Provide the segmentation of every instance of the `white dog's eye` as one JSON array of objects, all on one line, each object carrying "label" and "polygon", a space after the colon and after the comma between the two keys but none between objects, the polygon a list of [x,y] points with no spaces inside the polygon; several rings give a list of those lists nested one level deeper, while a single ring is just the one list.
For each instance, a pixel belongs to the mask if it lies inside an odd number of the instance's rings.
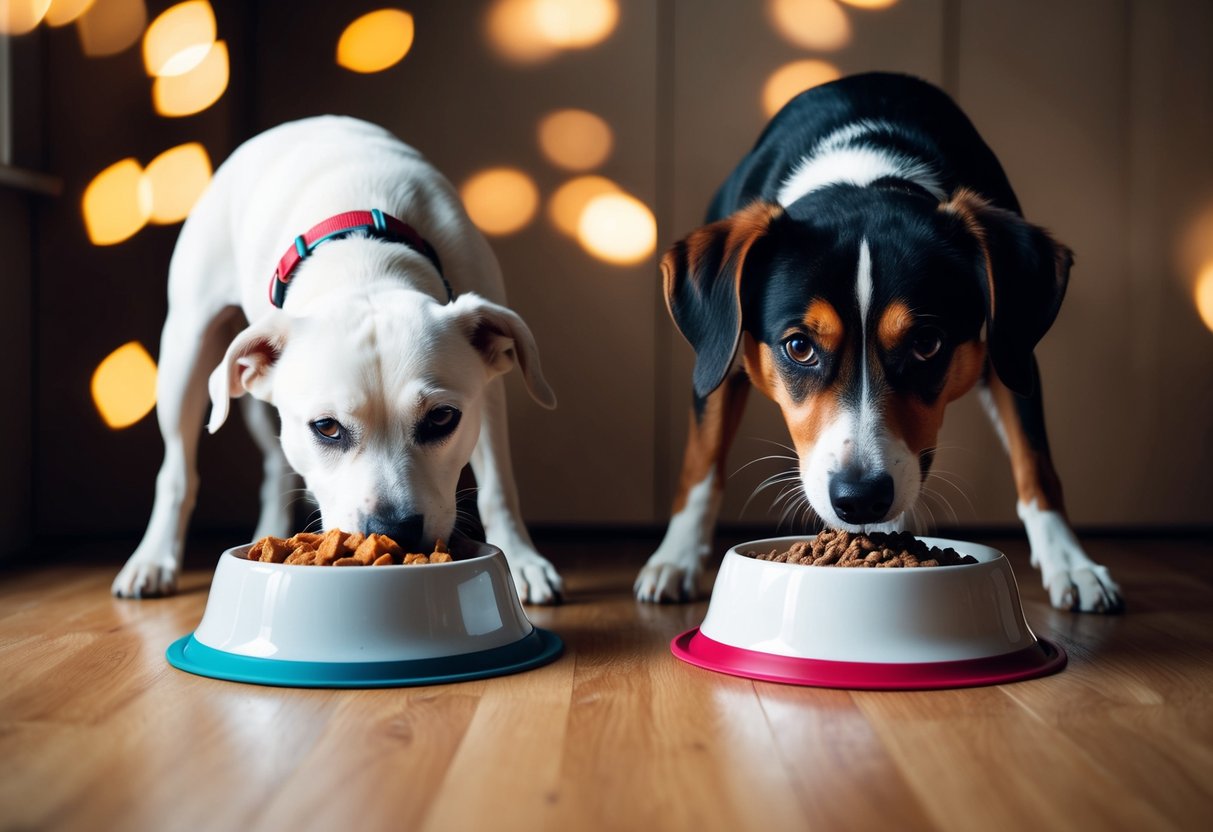
[{"label": "white dog's eye", "polygon": [[439,441],[454,432],[461,418],[461,413],[457,408],[447,405],[442,405],[432,408],[417,426],[416,431],[416,438],[419,443],[427,443]]},{"label": "white dog's eye", "polygon": [[942,346],[942,338],[936,330],[927,330],[916,335],[912,343],[913,356],[920,361],[926,361],[938,354]]},{"label": "white dog's eye", "polygon": [[331,418],[322,418],[311,422],[310,425],[313,431],[317,436],[326,441],[337,441],[341,439],[344,433],[344,428],[339,422]]}]

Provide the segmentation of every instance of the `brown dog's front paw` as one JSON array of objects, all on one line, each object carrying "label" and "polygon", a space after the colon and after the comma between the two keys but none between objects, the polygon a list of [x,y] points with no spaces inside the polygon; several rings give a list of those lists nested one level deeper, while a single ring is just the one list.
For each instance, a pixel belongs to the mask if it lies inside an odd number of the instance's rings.
[{"label": "brown dog's front paw", "polygon": [[641,570],[634,583],[634,590],[637,600],[644,602],[659,603],[680,603],[696,600],[701,596],[698,585],[699,569],[686,567],[675,563],[650,563]]}]

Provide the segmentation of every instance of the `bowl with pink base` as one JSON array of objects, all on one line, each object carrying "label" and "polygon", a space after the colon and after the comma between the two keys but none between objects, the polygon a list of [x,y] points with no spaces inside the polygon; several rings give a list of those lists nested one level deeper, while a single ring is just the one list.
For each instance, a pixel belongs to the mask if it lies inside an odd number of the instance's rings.
[{"label": "bowl with pink base", "polygon": [[799,685],[855,689],[931,689],[997,684],[1042,676],[1062,670],[1067,660],[1063,649],[1034,635],[1024,616],[1009,560],[998,550],[980,544],[936,538],[921,538],[926,543],[974,557],[976,564],[911,568],[846,568],[761,561],[741,554],[785,549],[806,537],[781,537],[747,542],[726,552],[703,624],[674,638],[670,648],[678,659],[708,670],[760,680]]},{"label": "bowl with pink base", "polygon": [[227,550],[219,559],[203,616],[195,631],[170,645],[166,656],[171,665],[197,675],[247,683],[300,687],[390,687],[442,683],[502,675],[536,667],[556,659],[563,646],[556,635],[532,626],[522,608],[504,555],[497,547],[478,543],[448,563],[351,567],[314,566],[249,561],[247,545]]}]

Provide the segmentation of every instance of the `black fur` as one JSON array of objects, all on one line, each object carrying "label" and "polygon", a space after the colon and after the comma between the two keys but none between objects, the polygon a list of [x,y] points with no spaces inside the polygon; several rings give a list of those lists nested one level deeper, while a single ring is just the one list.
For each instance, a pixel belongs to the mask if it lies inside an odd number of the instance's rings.
[{"label": "black fur", "polygon": [[[867,240],[872,263],[872,317],[894,298],[910,306],[922,326],[939,330],[945,347],[928,362],[908,361],[906,355],[881,355],[887,384],[932,401],[941,391],[950,353],[958,344],[978,338],[986,323],[990,359],[1001,380],[1021,395],[1032,393],[1034,381],[1032,350],[1054,320],[1064,292],[1070,264],[1069,252],[1022,218],[1016,198],[998,162],[966,117],[941,90],[909,76],[875,73],[847,78],[803,92],[780,111],[715,196],[707,217],[713,225],[694,233],[716,235],[692,264],[684,240],[666,258],[668,296],[674,320],[697,352],[693,391],[699,402],[720,384],[733,364],[742,330],[771,346],[788,387],[799,398],[835,381],[848,368],[823,351],[818,365],[808,369],[783,356],[781,337],[800,320],[813,297],[825,298],[842,314],[848,334],[861,330],[854,289],[860,240]],[[894,151],[930,166],[944,199],[915,182],[888,175],[866,185],[836,184],[814,190],[786,207],[748,251],[742,275],[724,248],[731,215],[756,201],[774,203],[783,184],[818,143],[837,130],[863,121],[878,125],[845,145]],[[941,204],[964,188],[980,197],[964,201],[967,213],[941,210]]]}]

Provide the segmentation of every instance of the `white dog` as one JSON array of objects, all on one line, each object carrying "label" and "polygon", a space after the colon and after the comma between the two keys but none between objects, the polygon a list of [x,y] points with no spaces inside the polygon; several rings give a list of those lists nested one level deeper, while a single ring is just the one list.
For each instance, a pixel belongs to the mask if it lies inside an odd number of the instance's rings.
[{"label": "white dog", "polygon": [[[166,448],[150,521],[141,543],[113,583],[113,593],[126,598],[173,593],[181,567],[185,532],[197,491],[196,450],[210,388],[212,433],[226,421],[230,398],[251,394],[244,411],[252,435],[265,455],[260,517],[254,537],[289,534],[290,516],[283,495],[297,471],[319,505],[323,526],[389,534],[409,550],[423,550],[454,528],[456,486],[462,467],[470,460],[479,486],[478,504],[487,538],[505,552],[522,600],[542,604],[559,598],[562,582],[551,564],[538,554],[521,519],[508,448],[505,390],[499,376],[517,363],[533,398],[547,409],[556,400],[541,372],[533,336],[519,316],[505,307],[501,272],[489,245],[471,222],[451,184],[417,152],[377,126],[345,117],[320,117],[281,125],[245,143],[222,165],[182,229],[170,266],[168,315],[160,348],[157,415]],[[279,444],[266,404],[276,406],[282,424]],[[241,312],[250,325],[231,340]]]}]

